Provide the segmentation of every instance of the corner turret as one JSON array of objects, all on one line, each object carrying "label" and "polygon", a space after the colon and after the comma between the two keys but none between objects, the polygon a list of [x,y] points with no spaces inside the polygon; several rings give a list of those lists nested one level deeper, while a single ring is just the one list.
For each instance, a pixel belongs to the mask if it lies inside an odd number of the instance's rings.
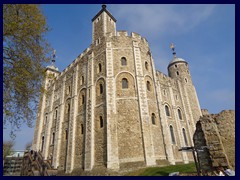
[{"label": "corner turret", "polygon": [[116,20],[106,8],[106,6],[104,3],[102,6],[102,9],[96,14],[92,20],[92,44],[95,44],[96,46],[101,43],[103,38],[108,34],[112,34],[112,36],[116,36]]},{"label": "corner turret", "polygon": [[190,72],[189,70],[187,61],[186,61],[183,59],[176,56],[175,47],[172,42],[172,44],[170,46],[173,52],[173,58],[170,62],[168,66],[168,73],[169,77],[173,78],[185,83],[192,83]]}]

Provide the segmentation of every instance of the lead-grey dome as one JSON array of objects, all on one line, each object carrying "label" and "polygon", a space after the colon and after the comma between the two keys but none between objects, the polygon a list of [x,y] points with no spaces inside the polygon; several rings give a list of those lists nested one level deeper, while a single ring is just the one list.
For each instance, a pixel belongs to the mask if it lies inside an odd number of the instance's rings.
[{"label": "lead-grey dome", "polygon": [[181,62],[187,63],[183,58],[175,57],[172,59],[172,62],[171,60],[168,66],[168,67],[172,65],[173,64]]}]

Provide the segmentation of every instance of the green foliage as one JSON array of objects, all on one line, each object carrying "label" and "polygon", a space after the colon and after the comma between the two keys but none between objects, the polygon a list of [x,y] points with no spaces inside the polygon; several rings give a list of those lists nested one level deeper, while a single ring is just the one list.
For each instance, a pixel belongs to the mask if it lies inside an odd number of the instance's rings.
[{"label": "green foliage", "polygon": [[5,141],[7,142],[3,142],[3,160],[6,156],[10,155],[12,150],[13,150],[14,142],[12,141]]},{"label": "green foliage", "polygon": [[179,172],[181,176],[181,174],[189,174],[196,173],[195,163],[191,163],[189,164],[174,165],[162,167],[152,167],[144,169],[143,169],[127,174],[127,176],[168,176],[170,173],[175,172]]},{"label": "green foliage", "polygon": [[48,30],[45,18],[40,9],[39,5],[31,4],[4,4],[3,7],[3,107],[4,127],[11,125],[11,134],[14,139],[15,131],[19,129],[23,123],[31,127],[36,115],[37,103],[41,89],[41,84],[44,73],[44,68],[50,59],[46,57],[51,50],[47,41],[43,38]]}]

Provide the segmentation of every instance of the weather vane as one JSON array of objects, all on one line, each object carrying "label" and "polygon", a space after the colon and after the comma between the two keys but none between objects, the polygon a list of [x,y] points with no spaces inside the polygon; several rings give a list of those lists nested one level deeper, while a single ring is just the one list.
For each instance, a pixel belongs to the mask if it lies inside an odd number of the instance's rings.
[{"label": "weather vane", "polygon": [[176,56],[175,47],[173,43],[170,44],[170,49],[172,49],[174,57],[176,58]]}]

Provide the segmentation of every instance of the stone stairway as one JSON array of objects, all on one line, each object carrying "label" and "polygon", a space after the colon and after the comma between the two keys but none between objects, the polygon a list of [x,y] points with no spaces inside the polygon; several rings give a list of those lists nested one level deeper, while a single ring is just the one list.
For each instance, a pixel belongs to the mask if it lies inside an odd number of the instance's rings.
[{"label": "stone stairway", "polygon": [[29,152],[25,152],[22,163],[22,166],[20,175],[23,176],[56,176],[57,172],[57,170],[52,167],[50,162],[46,160],[44,160],[41,154],[41,152],[31,151]]}]

